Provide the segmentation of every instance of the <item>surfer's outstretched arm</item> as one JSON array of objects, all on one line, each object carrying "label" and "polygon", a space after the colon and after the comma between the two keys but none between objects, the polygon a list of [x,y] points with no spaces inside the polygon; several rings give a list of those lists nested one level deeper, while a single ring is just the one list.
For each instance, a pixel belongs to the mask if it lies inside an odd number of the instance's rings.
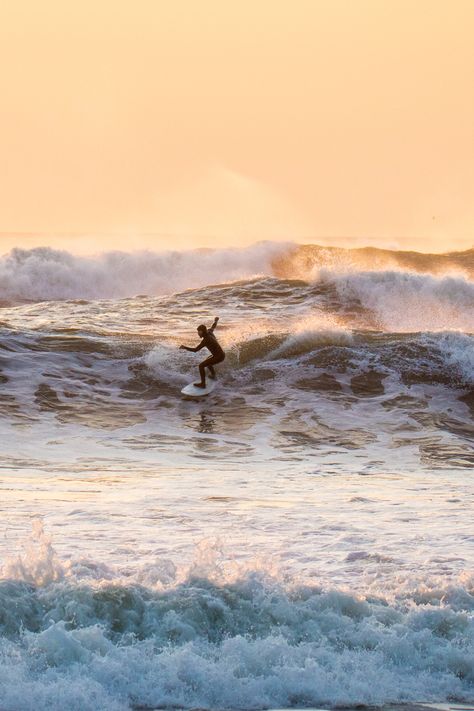
[{"label": "surfer's outstretched arm", "polygon": [[205,344],[203,339],[200,344],[197,346],[193,348],[194,347],[189,347],[184,345],[180,345],[179,348],[180,349],[186,350],[190,352],[197,352],[203,348]]}]

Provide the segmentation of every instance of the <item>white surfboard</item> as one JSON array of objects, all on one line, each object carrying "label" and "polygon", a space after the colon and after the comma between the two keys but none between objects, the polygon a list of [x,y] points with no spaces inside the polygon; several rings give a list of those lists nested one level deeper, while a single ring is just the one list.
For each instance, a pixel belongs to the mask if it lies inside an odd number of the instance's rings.
[{"label": "white surfboard", "polygon": [[195,398],[199,398],[205,396],[209,394],[213,391],[216,386],[216,382],[211,379],[207,379],[205,388],[196,387],[193,382],[184,387],[181,391],[182,394],[188,397]]}]

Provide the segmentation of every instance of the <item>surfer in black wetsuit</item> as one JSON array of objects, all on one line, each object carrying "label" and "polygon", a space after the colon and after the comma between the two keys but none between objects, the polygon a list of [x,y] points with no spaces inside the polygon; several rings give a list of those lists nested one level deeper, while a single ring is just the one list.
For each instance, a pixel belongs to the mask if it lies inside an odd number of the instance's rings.
[{"label": "surfer in black wetsuit", "polygon": [[199,325],[197,329],[198,335],[202,339],[199,345],[195,347],[188,347],[180,344],[179,348],[192,352],[197,352],[205,347],[211,352],[211,356],[207,358],[199,364],[199,369],[201,380],[199,383],[194,383],[195,387],[206,388],[206,379],[205,368],[209,368],[209,374],[212,379],[216,377],[214,365],[222,362],[225,358],[225,353],[214,335],[214,331],[220,318],[216,316],[213,323],[209,329],[204,325]]}]

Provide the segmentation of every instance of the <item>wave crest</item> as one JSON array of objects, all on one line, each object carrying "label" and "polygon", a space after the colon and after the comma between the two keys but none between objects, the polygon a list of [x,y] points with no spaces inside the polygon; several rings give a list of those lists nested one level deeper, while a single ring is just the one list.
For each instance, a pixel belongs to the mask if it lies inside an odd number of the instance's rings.
[{"label": "wave crest", "polygon": [[112,252],[93,257],[80,257],[67,252],[44,247],[29,250],[15,249],[0,259],[0,299],[11,300],[43,300],[123,298],[140,294],[155,295],[172,293],[182,290],[246,278],[262,274],[271,274],[271,263],[275,256],[285,249],[285,245],[273,243],[260,243],[245,249],[199,250],[181,252],[171,251],[158,253],[148,252]]},{"label": "wave crest", "polygon": [[377,325],[382,329],[394,332],[399,331],[418,331],[461,330],[474,333],[474,283],[463,278],[445,277],[438,278],[428,275],[394,272],[361,272],[350,274],[335,274],[331,272],[321,272],[320,281],[335,288],[343,306],[352,306],[357,303],[375,315]]},{"label": "wave crest", "polygon": [[27,250],[17,248],[0,258],[0,300],[43,300],[123,298],[138,294],[157,295],[239,280],[246,280],[259,275],[274,276],[280,279],[299,279],[310,281],[317,280],[322,269],[335,275],[371,271],[393,271],[456,277],[470,279],[474,273],[474,250],[446,255],[426,255],[415,253],[370,249],[341,249],[273,242],[261,242],[242,249],[202,249],[189,251],[139,252],[111,252],[92,257],[79,257],[68,252],[45,247]]}]

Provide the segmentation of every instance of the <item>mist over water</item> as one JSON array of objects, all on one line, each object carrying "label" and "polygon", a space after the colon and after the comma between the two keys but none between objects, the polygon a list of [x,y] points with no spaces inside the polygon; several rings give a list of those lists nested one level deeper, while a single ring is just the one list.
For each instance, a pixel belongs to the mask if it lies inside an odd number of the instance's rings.
[{"label": "mist over water", "polygon": [[[108,253],[91,259],[47,248],[14,250],[0,260],[0,414],[2,507],[5,523],[0,542],[0,707],[5,709],[264,708],[474,700],[474,539],[472,531],[474,441],[474,250],[441,254],[260,243],[248,248],[154,253]],[[196,376],[200,356],[178,350],[179,344],[197,345],[196,325],[220,317],[216,334],[227,353],[214,394],[200,401],[183,400],[179,390]]]}]

